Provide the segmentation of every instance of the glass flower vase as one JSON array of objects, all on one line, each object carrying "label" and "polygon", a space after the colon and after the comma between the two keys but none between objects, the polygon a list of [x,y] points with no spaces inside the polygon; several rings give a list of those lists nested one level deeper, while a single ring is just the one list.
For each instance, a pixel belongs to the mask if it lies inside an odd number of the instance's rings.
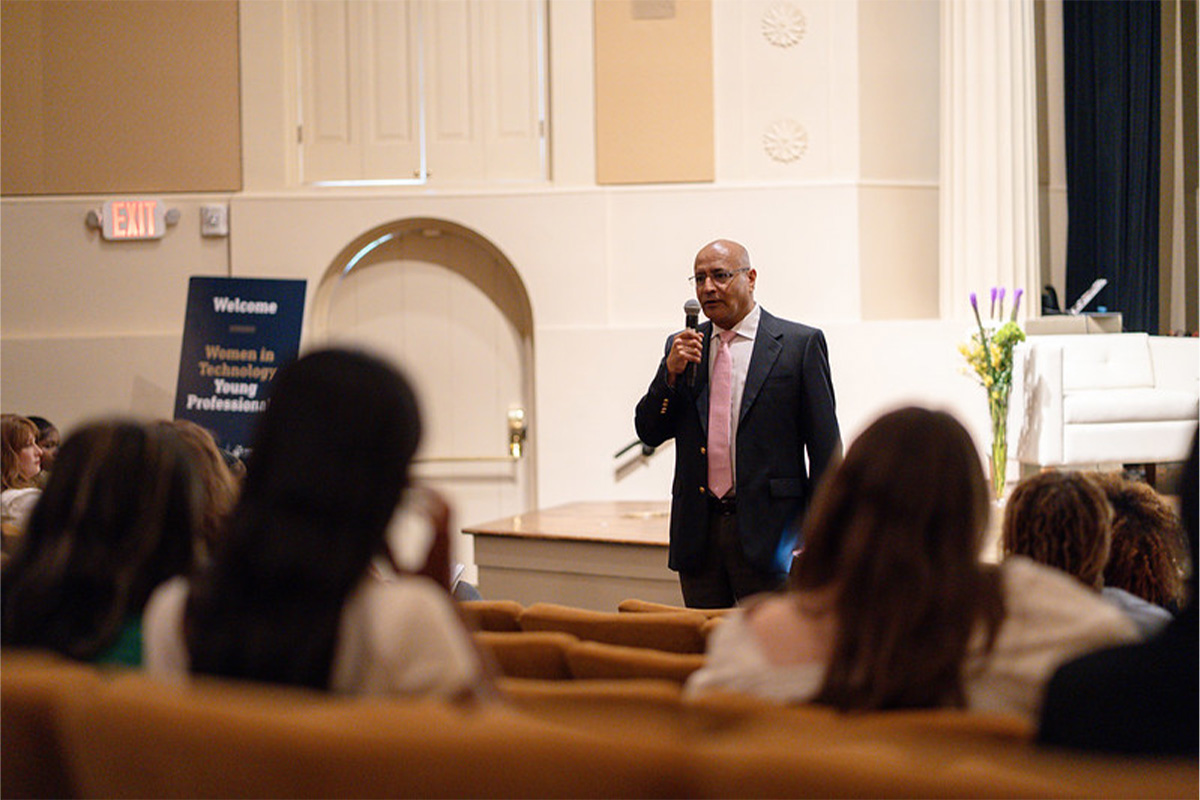
[{"label": "glass flower vase", "polygon": [[992,440],[989,467],[992,491],[996,500],[1002,500],[1006,486],[1008,452],[1007,435],[1007,426],[1009,395],[1007,391],[1001,395],[988,398],[991,418],[991,426]]}]

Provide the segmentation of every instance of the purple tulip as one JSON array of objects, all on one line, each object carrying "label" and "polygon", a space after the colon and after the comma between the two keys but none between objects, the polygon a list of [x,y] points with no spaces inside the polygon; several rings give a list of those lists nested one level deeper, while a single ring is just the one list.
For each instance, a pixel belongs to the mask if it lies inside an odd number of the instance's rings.
[{"label": "purple tulip", "polygon": [[1004,314],[1005,289],[1001,286],[998,293],[999,297],[999,309],[998,318],[1002,318]]},{"label": "purple tulip", "polygon": [[995,315],[997,295],[997,287],[993,286],[990,291],[991,298],[991,302],[989,314],[990,317],[994,317]]},{"label": "purple tulip", "polygon": [[1025,291],[1021,288],[1016,288],[1014,294],[1014,303],[1012,311],[1012,321],[1016,321],[1017,315],[1022,295]]},{"label": "purple tulip", "polygon": [[976,293],[972,291],[969,296],[971,305],[980,331],[981,342],[986,346],[986,333],[982,325],[979,312]]}]

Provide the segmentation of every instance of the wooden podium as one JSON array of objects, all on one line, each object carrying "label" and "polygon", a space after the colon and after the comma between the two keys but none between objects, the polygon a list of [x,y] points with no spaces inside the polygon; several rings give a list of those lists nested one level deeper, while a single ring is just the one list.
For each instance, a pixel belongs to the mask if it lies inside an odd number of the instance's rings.
[{"label": "wooden podium", "polygon": [[511,599],[526,605],[538,602],[549,602],[602,611],[616,611],[620,600],[635,598],[682,606],[678,577],[667,568],[668,502],[607,501],[569,503],[462,528],[464,533],[474,536],[480,591],[485,599]]}]

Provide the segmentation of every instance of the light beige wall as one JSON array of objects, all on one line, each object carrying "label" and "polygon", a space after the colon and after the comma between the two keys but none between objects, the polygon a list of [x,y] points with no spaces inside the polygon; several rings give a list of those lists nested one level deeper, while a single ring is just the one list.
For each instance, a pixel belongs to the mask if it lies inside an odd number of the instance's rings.
[{"label": "light beige wall", "polygon": [[[842,188],[835,196],[823,188],[720,188],[708,192],[668,187],[599,190],[590,188],[468,195],[380,196],[367,198],[345,191],[327,195],[243,197],[232,202],[234,275],[308,278],[310,299],[327,267],[348,241],[382,223],[417,216],[445,219],[469,227],[496,245],[516,267],[529,293],[533,310],[538,454],[538,494],[542,504],[597,497],[643,498],[665,496],[670,476],[640,472],[620,482],[614,477],[612,453],[634,438],[631,410],[655,370],[665,336],[681,324],[683,302],[692,292],[686,281],[695,251],[719,231],[747,243],[759,270],[758,299],[773,312],[818,324],[856,318],[857,276],[854,266],[854,189]],[[812,257],[796,258],[798,240]]]},{"label": "light beige wall", "polygon": [[939,316],[938,301],[939,280],[938,261],[939,242],[938,231],[939,204],[937,186],[923,182],[910,184],[882,182],[874,185],[866,183],[858,192],[858,216],[861,235],[860,259],[862,318],[866,320],[902,319],[935,319]]},{"label": "light beige wall", "polygon": [[862,178],[867,181],[911,181],[925,184],[936,183],[939,171],[939,75],[940,17],[938,0],[863,0],[859,5],[858,21],[859,47],[860,158]]},{"label": "light beige wall", "polygon": [[171,416],[189,275],[228,275],[227,240],[199,236],[200,205],[215,198],[170,194],[167,205],[180,211],[180,221],[160,240],[107,242],[84,222],[87,210],[99,208],[104,198],[3,200],[0,204],[0,388],[0,407],[5,411],[45,416],[65,428],[87,418],[112,414]]},{"label": "light beige wall", "polygon": [[243,169],[243,191],[250,192],[282,188],[294,184],[298,176],[297,161],[296,132],[298,121],[298,105],[294,77],[297,72],[298,52],[287,32],[296,30],[296,21],[289,12],[290,6],[281,2],[249,2],[240,4],[239,33],[241,40],[241,98]]},{"label": "light beige wall", "polygon": [[2,6],[3,64],[3,190],[6,195],[71,194],[101,192],[229,191],[241,188],[240,125],[238,110],[238,3],[229,1],[186,3],[151,0],[136,3],[96,0],[85,2],[3,2]]},{"label": "light beige wall", "polygon": [[858,11],[859,53],[860,158],[862,181],[859,196],[861,299],[864,320],[932,318],[938,317],[939,245],[938,229],[939,131],[939,61],[940,28],[939,5],[936,0],[862,0]]},{"label": "light beige wall", "polygon": [[597,182],[601,184],[633,184],[711,181],[714,175],[713,122],[712,10],[710,0],[646,2],[642,0],[608,0],[594,4],[595,94]]},{"label": "light beige wall", "polygon": [[590,30],[592,15],[591,3],[574,0],[548,0],[547,23],[549,45],[548,72],[550,76],[550,176],[556,186],[593,185],[595,180],[594,69],[594,38],[583,33]]}]

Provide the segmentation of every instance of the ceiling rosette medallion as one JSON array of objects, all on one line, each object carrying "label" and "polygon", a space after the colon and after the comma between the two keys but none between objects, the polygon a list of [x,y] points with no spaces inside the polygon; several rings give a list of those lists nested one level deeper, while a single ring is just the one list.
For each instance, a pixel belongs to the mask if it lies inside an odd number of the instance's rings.
[{"label": "ceiling rosette medallion", "polygon": [[763,147],[768,156],[777,162],[790,163],[799,159],[806,153],[808,142],[808,135],[806,130],[798,121],[784,117],[769,124],[763,135]]},{"label": "ceiling rosette medallion", "polygon": [[782,48],[792,47],[803,39],[807,26],[806,17],[796,4],[782,0],[772,4],[765,12],[761,22],[762,34],[771,45]]}]

